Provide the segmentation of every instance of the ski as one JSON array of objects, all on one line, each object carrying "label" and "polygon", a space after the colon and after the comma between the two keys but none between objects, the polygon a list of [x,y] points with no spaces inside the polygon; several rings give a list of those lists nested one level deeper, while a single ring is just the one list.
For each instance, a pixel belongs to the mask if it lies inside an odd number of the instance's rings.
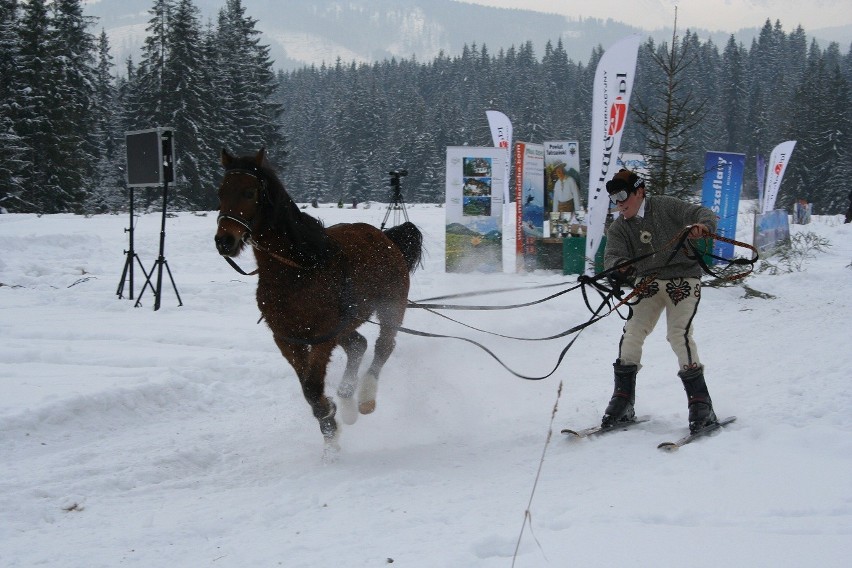
[{"label": "ski", "polygon": [[566,429],[562,429],[560,433],[579,438],[585,438],[616,431],[622,431],[627,430],[636,425],[650,421],[650,416],[640,416],[629,422],[619,422],[611,426],[607,427],[600,425],[595,426],[579,430]]},{"label": "ski", "polygon": [[692,442],[697,439],[705,436],[735,421],[736,417],[732,416],[707,426],[693,433],[688,434],[675,442],[666,442],[660,443],[657,447],[662,450],[669,451],[675,451],[681,447]]}]

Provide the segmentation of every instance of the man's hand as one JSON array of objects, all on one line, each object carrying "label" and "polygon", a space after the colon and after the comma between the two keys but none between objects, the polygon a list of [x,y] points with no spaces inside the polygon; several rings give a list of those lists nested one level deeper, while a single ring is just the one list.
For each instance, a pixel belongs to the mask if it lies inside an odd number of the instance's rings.
[{"label": "man's hand", "polygon": [[626,266],[610,273],[607,278],[613,288],[617,289],[623,286],[632,286],[632,285],[637,273],[635,266],[629,265],[631,266]]},{"label": "man's hand", "polygon": [[695,224],[690,226],[690,229],[688,237],[691,239],[697,239],[706,237],[710,235],[710,232],[707,226],[703,224]]}]

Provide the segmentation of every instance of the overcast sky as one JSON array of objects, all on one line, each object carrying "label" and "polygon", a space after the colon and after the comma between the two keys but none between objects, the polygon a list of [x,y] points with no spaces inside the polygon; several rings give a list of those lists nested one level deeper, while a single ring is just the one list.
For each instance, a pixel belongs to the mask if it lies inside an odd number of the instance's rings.
[{"label": "overcast sky", "polygon": [[610,0],[460,0],[466,2],[505,8],[517,8],[556,13],[573,17],[592,17],[622,21],[650,31],[671,25],[678,5],[678,28],[695,28],[732,33],[744,28],[761,27],[767,19],[780,20],[785,31],[793,31],[800,23],[806,32],[821,28],[852,24],[852,0]]}]

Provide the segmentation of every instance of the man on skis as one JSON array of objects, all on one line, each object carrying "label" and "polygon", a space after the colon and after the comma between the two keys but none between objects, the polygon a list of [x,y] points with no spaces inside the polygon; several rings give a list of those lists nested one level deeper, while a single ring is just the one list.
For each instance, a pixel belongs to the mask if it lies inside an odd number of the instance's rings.
[{"label": "man on skis", "polygon": [[612,278],[617,285],[643,283],[630,317],[626,321],[619,344],[618,356],[614,364],[614,391],[602,419],[602,426],[607,427],[634,420],[635,389],[637,374],[641,366],[642,348],[645,340],[654,328],[662,313],[666,312],[667,338],[678,359],[679,375],[687,395],[690,431],[694,432],[717,422],[693,335],[693,322],[700,302],[702,268],[694,257],[690,259],[682,248],[672,256],[672,248],[667,246],[689,226],[689,239],[698,239],[715,232],[717,217],[709,208],[688,203],[673,197],[647,195],[644,180],[634,172],[622,168],[606,185],[610,199],[620,214],[612,223],[607,231],[604,266],[608,270],[634,258],[649,255],[645,258],[615,271]]}]

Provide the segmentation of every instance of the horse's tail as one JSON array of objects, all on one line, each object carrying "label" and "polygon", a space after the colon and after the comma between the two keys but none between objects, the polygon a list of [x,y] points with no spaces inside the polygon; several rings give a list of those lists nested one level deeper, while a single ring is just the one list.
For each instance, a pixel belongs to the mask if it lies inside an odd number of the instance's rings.
[{"label": "horse's tail", "polygon": [[405,223],[384,230],[384,234],[392,241],[394,242],[401,251],[406,261],[410,273],[413,272],[421,262],[423,250],[423,239],[421,231],[411,222],[406,221]]}]

